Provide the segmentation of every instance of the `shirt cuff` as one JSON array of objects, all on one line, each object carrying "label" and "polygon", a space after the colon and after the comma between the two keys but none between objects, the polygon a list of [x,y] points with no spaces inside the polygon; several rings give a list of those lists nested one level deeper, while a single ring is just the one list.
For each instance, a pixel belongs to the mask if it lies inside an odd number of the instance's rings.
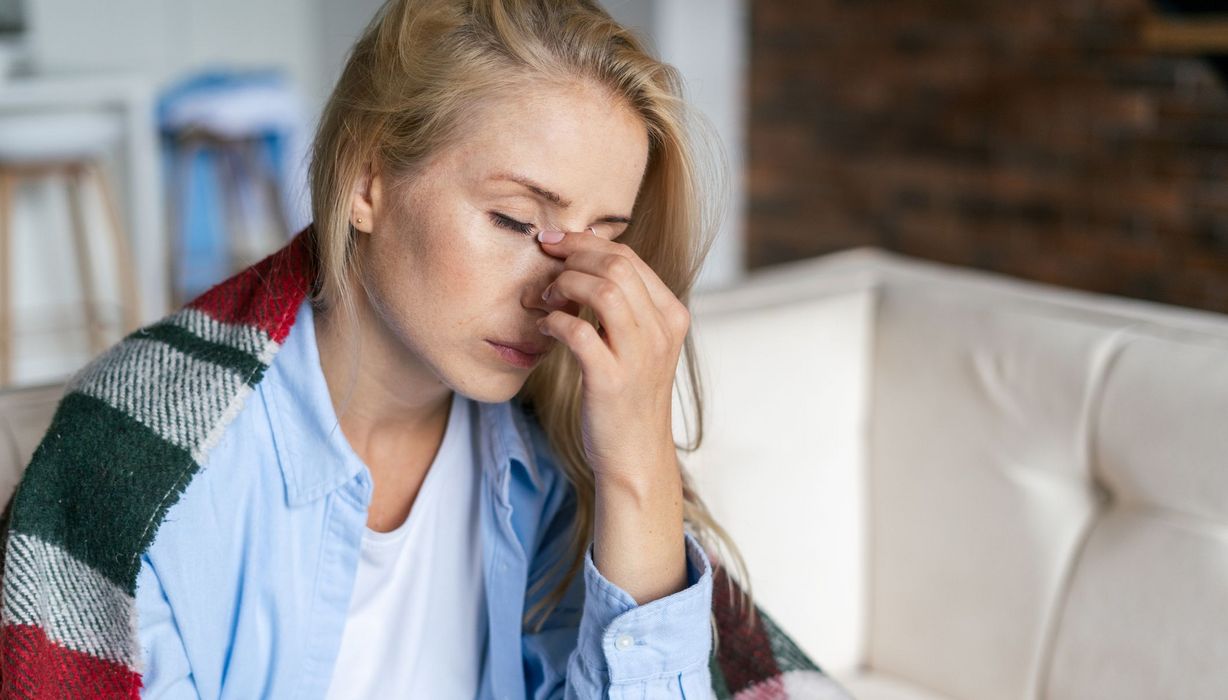
[{"label": "shirt cuff", "polygon": [[707,665],[712,645],[711,616],[712,576],[709,558],[691,533],[684,533],[687,564],[687,588],[665,597],[640,605],[626,592],[605,578],[593,563],[591,543],[585,554],[584,571],[586,590],[583,615],[580,622],[578,649],[591,671],[608,673],[611,684],[640,681],[664,675],[676,675],[698,664]]}]

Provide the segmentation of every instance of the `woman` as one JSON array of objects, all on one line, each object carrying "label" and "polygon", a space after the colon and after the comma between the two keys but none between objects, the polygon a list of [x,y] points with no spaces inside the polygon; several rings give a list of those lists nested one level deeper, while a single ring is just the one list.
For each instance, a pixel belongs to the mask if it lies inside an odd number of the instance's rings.
[{"label": "woman", "polygon": [[[728,677],[733,660],[711,667],[713,572],[705,547],[729,546],[684,477],[672,438],[671,393],[681,351],[693,361],[686,299],[707,246],[702,184],[686,133],[678,79],[590,0],[400,0],[384,6],[354,48],[321,119],[310,165],[314,222],[282,250],[163,320],[130,336],[75,377],[14,499],[5,550],[5,697],[69,688],[74,695],[169,697],[700,697],[749,685],[781,670],[770,662]],[[745,637],[772,651],[763,620]]]}]

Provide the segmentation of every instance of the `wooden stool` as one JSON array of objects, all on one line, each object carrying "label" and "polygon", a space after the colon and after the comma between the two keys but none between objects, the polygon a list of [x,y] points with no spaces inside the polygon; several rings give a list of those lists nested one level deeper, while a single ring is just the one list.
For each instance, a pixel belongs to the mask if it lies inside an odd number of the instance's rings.
[{"label": "wooden stool", "polygon": [[84,188],[91,183],[97,187],[106,211],[106,223],[110,232],[108,239],[116,263],[121,296],[123,335],[138,328],[140,319],[139,300],[128,238],[122,227],[114,194],[101,162],[109,148],[120,138],[120,127],[116,119],[105,113],[33,113],[0,117],[0,387],[12,381],[14,345],[14,306],[12,238],[11,220],[17,187],[24,180],[53,177],[64,180],[67,187],[75,262],[82,289],[82,303],[91,351],[96,354],[106,348],[105,330],[99,315],[93,271],[89,255],[84,207]]}]

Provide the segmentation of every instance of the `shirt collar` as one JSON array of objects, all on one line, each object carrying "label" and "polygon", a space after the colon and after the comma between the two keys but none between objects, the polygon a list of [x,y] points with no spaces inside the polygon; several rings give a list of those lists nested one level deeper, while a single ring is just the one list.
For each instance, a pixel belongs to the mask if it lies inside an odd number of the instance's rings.
[{"label": "shirt collar", "polygon": [[[320,363],[310,300],[303,300],[291,329],[259,387],[268,407],[274,440],[290,506],[296,506],[321,498],[356,477],[365,467],[341,432]],[[543,448],[542,436],[534,436],[518,399],[498,403],[465,400],[465,408],[476,412],[469,417],[478,430],[475,455],[483,469],[491,472],[502,500],[507,500],[507,476],[511,470],[523,470],[535,489],[542,489],[542,483],[534,448]]]}]

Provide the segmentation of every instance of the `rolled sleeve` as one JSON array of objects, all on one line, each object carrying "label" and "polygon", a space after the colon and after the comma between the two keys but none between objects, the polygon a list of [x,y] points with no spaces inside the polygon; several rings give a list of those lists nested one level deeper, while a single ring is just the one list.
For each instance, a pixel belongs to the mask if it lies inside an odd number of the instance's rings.
[{"label": "rolled sleeve", "polygon": [[605,578],[593,563],[591,544],[586,552],[584,564],[585,600],[576,648],[591,674],[608,677],[613,697],[619,697],[618,686],[631,686],[645,691],[645,684],[660,692],[651,697],[662,697],[668,691],[671,697],[709,697],[711,690],[709,660],[712,643],[710,620],[712,588],[711,565],[704,550],[690,533],[685,533],[688,586],[674,594],[640,605],[626,592]]}]

